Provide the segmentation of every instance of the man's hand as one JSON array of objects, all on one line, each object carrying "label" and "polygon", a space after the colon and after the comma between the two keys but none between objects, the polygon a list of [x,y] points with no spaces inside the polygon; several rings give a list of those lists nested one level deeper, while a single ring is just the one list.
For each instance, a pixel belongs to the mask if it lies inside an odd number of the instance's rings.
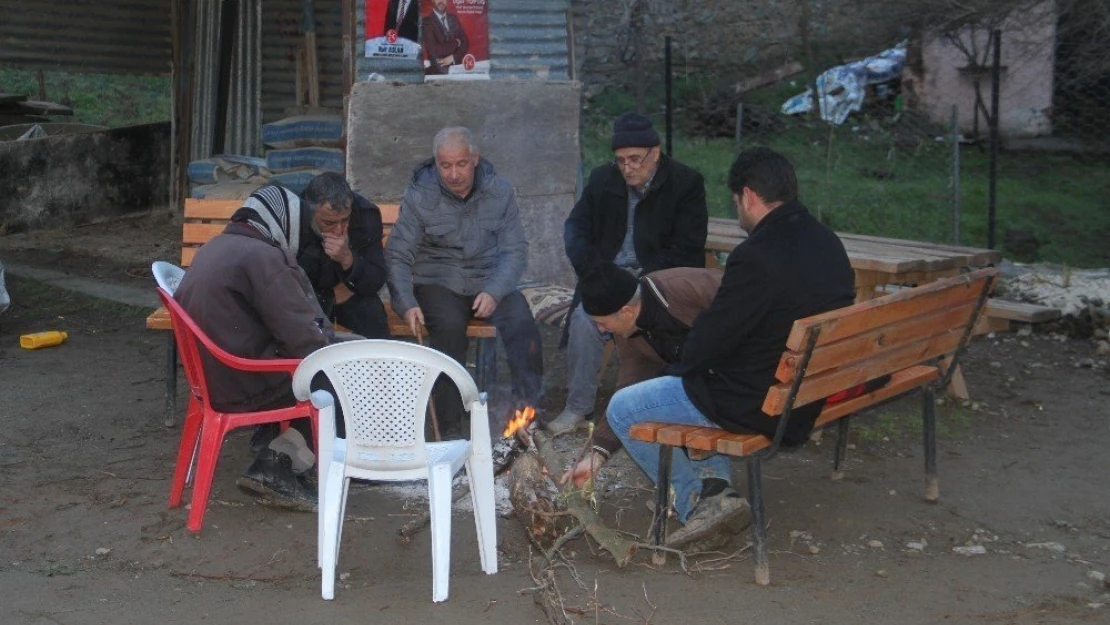
[{"label": "man's hand", "polygon": [[604,464],[606,460],[602,454],[594,450],[590,450],[573,466],[564,473],[559,480],[559,485],[564,485],[573,480],[575,488],[582,488],[587,481],[595,478],[597,473]]},{"label": "man's hand", "polygon": [[353,264],[354,260],[353,254],[349,246],[348,238],[345,236],[337,236],[326,234],[322,234],[322,240],[323,248],[326,255],[341,266],[344,271],[349,270]]},{"label": "man's hand", "polygon": [[334,298],[334,304],[342,304],[349,300],[355,293],[343,283],[339,283],[333,288]]},{"label": "man's hand", "polygon": [[443,57],[442,57],[437,60],[439,65],[446,67],[454,64],[453,55],[448,55]]},{"label": "man's hand", "polygon": [[472,305],[472,309],[476,318],[487,318],[494,313],[498,304],[497,300],[485,292],[480,292],[475,298]]},{"label": "man's hand", "polygon": [[409,327],[414,336],[423,336],[419,333],[423,331],[419,329],[424,325],[424,317],[421,308],[417,307],[414,307],[404,312],[404,320]]}]

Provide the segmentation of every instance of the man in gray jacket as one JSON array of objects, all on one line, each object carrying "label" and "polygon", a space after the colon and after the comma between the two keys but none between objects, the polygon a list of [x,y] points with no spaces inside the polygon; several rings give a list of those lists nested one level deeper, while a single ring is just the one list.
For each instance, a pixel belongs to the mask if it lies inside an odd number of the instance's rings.
[{"label": "man in gray jacket", "polygon": [[[526,266],[527,245],[512,184],[496,174],[491,163],[481,158],[471,132],[462,127],[447,127],[435,134],[432,157],[416,168],[403,198],[399,217],[387,242],[388,285],[393,307],[416,334],[421,323],[429,329],[430,345],[464,364],[467,348],[466,325],[471,317],[489,320],[496,327],[506,349],[512,384],[513,408],[538,405],[542,383],[542,358],[540,334],[525,298],[516,288]],[[442,377],[434,389],[441,428],[453,436],[460,429],[463,412],[459,395],[451,383]]]}]

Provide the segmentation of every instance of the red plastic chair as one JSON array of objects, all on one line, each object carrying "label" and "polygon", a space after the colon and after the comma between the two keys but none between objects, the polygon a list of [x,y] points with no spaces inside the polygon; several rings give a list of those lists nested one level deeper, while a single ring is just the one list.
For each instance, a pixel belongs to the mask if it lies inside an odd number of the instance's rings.
[{"label": "red plastic chair", "polygon": [[170,314],[180,358],[190,390],[190,398],[184,422],[171,488],[169,508],[180,506],[194,452],[199,447],[191,504],[187,522],[188,531],[195,534],[201,531],[216,466],[223,440],[229,431],[240,427],[279,422],[285,427],[292,419],[311,417],[314,437],[317,430],[317,414],[309,401],[301,401],[290,407],[256,412],[226,413],[213,409],[209,400],[207,383],[201,359],[200,344],[215,358],[223,364],[236,370],[256,372],[284,372],[292,376],[301,361],[297,359],[277,359],[255,360],[234,356],[214,344],[174,299],[163,288],[158,288],[158,294]]}]

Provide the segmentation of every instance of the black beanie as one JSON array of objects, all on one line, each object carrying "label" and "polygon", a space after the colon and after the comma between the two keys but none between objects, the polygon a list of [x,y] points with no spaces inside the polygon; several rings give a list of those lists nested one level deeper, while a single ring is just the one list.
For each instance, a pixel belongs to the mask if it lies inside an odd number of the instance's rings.
[{"label": "black beanie", "polygon": [[616,118],[613,124],[612,150],[629,147],[652,147],[660,145],[660,136],[653,127],[651,121],[648,117],[634,113],[625,113]]},{"label": "black beanie", "polygon": [[638,279],[628,272],[611,263],[605,263],[581,279],[579,283],[583,309],[590,316],[607,316],[615,313],[630,302],[635,294],[639,283]]}]

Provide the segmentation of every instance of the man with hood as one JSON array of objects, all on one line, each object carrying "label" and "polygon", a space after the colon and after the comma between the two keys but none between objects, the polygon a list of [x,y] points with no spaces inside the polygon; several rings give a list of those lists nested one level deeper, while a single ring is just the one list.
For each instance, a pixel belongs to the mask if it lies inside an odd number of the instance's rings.
[{"label": "man with hood", "polygon": [[[234,214],[223,232],[198,249],[190,267],[173,295],[195,322],[215,343],[234,355],[251,359],[302,358],[335,340],[334,331],[320,307],[313,290],[296,257],[301,228],[300,199],[289,190],[273,185],[260,188]],[[260,427],[250,443],[256,458],[236,484],[265,503],[285,508],[310,511],[317,505],[315,488],[298,477],[293,467],[305,472],[313,463],[304,460],[305,440],[311,440],[311,427],[308,418],[294,421],[288,433],[275,440],[269,429]],[[239,412],[272,409],[296,404],[288,374],[237,371],[205,356],[203,364],[208,382],[212,406],[220,411]]]},{"label": "man with hood", "polygon": [[[400,214],[386,245],[388,284],[392,305],[416,335],[421,324],[427,326],[431,346],[464,364],[468,343],[465,329],[470,318],[488,319],[496,328],[506,349],[512,384],[512,408],[538,405],[542,387],[542,358],[540,334],[527,302],[516,287],[526,267],[527,245],[512,184],[495,173],[492,164],[481,158],[471,131],[463,127],[445,127],[434,136],[432,157],[417,167],[401,201]],[[434,392],[441,429],[452,435],[461,431],[463,411],[459,394],[452,384],[441,376]]]}]

